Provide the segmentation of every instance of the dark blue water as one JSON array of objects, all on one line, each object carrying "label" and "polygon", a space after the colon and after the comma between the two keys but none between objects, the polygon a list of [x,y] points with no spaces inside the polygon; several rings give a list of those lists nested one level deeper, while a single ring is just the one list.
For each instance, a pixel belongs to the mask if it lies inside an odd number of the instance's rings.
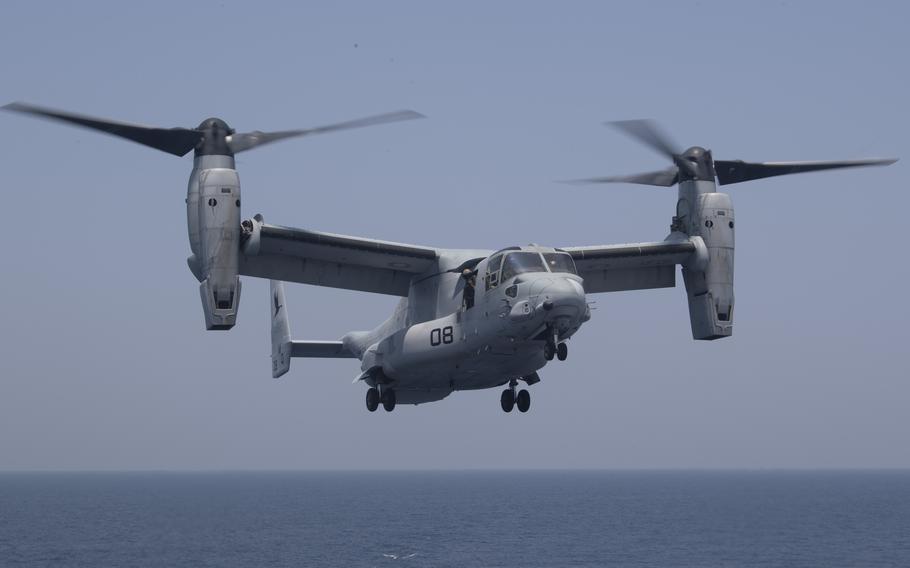
[{"label": "dark blue water", "polygon": [[910,472],[698,472],[415,472],[395,473],[0,474],[0,565],[5,566],[457,566],[863,566],[910,566]]}]

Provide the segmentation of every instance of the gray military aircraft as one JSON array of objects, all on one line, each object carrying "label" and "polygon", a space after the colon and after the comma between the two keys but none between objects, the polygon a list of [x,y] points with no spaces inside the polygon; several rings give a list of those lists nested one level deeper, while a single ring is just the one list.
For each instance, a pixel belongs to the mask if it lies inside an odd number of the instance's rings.
[{"label": "gray military aircraft", "polygon": [[[567,342],[591,316],[586,294],[676,286],[676,264],[682,267],[693,339],[710,340],[731,336],[733,327],[734,210],[729,195],[717,191],[717,186],[780,175],[839,168],[890,164],[897,160],[875,159],[845,161],[760,163],[714,160],[710,151],[696,146],[681,152],[647,120],[610,123],[672,160],[669,168],[637,175],[576,180],[575,184],[623,182],[678,188],[678,198],[668,237],[659,242],[570,247],[513,246],[494,251],[431,248],[266,224],[261,215],[240,221],[240,182],[234,162],[234,154],[281,139],[417,118],[419,113],[404,111],[311,129],[274,132],[237,133],[222,120],[210,117],[195,128],[164,129],[110,121],[14,102],[4,109],[59,120],[119,136],[179,156],[195,151],[186,200],[191,255],[187,263],[198,281],[207,330],[227,330],[236,324],[242,275],[271,280],[272,376],[277,378],[287,373],[294,357],[358,358],[362,367],[354,382],[365,382],[367,410],[438,401],[456,391],[504,387],[500,400],[503,411],[529,411],[530,392],[517,389],[520,380],[529,386],[541,381],[537,372],[553,359],[567,359]],[[291,339],[283,281],[390,295],[402,298],[391,317],[372,331],[350,332],[337,341],[303,341]]]}]

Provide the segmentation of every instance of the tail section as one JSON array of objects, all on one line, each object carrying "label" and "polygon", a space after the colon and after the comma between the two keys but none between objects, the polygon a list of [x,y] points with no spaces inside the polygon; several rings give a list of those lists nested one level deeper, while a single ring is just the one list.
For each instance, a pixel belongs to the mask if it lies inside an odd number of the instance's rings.
[{"label": "tail section", "polygon": [[283,375],[289,370],[292,347],[289,325],[285,303],[285,297],[283,285],[280,281],[270,280],[271,299],[271,332],[272,354],[272,377],[277,378]]},{"label": "tail section", "polygon": [[270,279],[271,308],[272,377],[277,378],[287,373],[290,367],[291,357],[343,358],[357,358],[354,354],[345,347],[341,341],[295,341],[291,338],[284,291],[282,282]]}]

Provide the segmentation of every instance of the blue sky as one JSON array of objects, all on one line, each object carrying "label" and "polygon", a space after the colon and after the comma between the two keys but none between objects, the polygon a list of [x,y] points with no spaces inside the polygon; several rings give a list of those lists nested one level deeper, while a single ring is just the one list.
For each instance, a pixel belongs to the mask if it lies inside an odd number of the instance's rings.
[{"label": "blue sky", "polygon": [[[17,100],[159,126],[193,126],[214,114],[241,131],[298,128],[404,108],[419,110],[429,119],[299,140],[250,151],[239,158],[245,216],[261,213],[273,223],[428,245],[487,249],[531,242],[559,246],[660,240],[666,233],[676,203],[673,191],[633,186],[569,187],[552,180],[664,168],[662,158],[601,125],[604,120],[655,117],[682,145],[703,144],[719,159],[784,160],[892,156],[906,159],[888,168],[822,173],[764,180],[729,188],[737,214],[736,325],[732,340],[692,342],[682,288],[596,296],[595,316],[572,342],[570,361],[545,368],[528,415],[504,415],[495,390],[456,394],[441,403],[368,415],[352,361],[295,361],[291,373],[278,382],[270,379],[267,283],[245,278],[238,326],[229,333],[205,333],[195,280],[186,268],[185,187],[191,162],[120,140],[11,114],[0,116],[5,238],[0,337],[0,469],[97,469],[587,467],[910,467],[906,338],[908,270],[903,242],[906,213],[908,7],[903,3],[780,2],[372,3],[80,3],[8,2],[0,26],[0,103]],[[293,333],[300,338],[329,339],[377,324],[394,308],[394,298],[294,285],[287,288]]]}]

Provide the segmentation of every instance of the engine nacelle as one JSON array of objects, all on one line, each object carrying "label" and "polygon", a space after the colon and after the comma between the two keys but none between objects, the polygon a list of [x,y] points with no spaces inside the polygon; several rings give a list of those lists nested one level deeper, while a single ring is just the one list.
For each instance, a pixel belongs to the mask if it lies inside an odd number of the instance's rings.
[{"label": "engine nacelle", "polygon": [[196,188],[190,187],[187,202],[191,245],[194,254],[187,263],[201,283],[199,288],[207,330],[227,330],[235,325],[239,303],[241,287],[239,275],[240,219],[240,187],[238,174],[233,168],[211,168],[198,170],[191,179],[191,186],[196,182]]},{"label": "engine nacelle", "polygon": [[[732,335],[734,300],[733,280],[734,270],[734,211],[730,197],[724,193],[692,191],[685,195],[680,187],[681,196],[676,223],[696,241],[700,238],[704,246],[698,246],[697,254],[693,256],[693,262],[683,267],[683,276],[687,293],[693,339],[712,340]],[[706,182],[693,182],[701,185]]]}]

